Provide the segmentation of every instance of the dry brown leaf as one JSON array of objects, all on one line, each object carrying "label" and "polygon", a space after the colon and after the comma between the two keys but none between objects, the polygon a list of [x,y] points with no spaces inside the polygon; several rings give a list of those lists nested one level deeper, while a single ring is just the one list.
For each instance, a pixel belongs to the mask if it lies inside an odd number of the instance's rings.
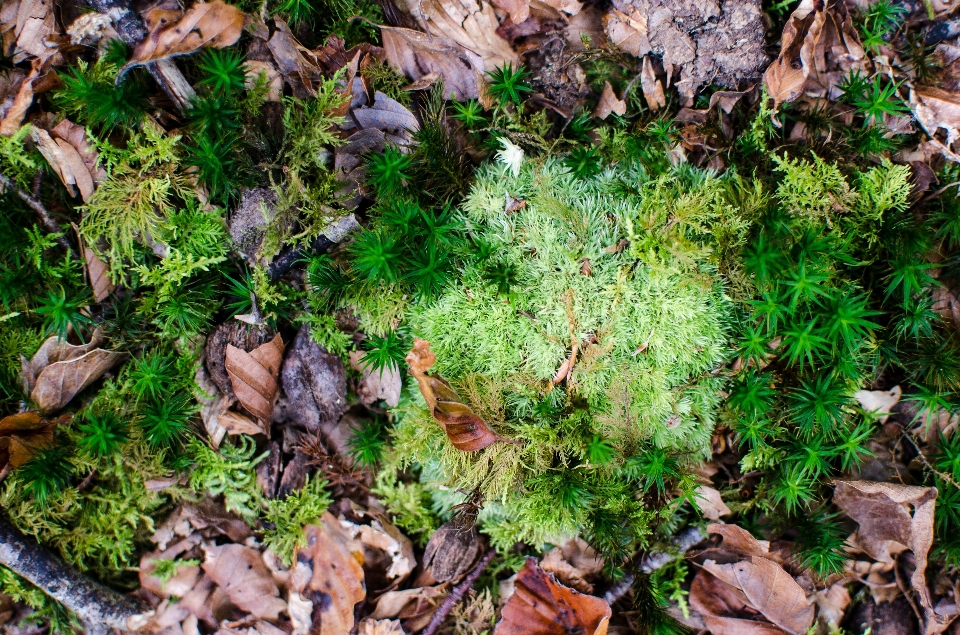
[{"label": "dry brown leaf", "polygon": [[213,0],[212,2],[195,4],[174,23],[169,12],[152,21],[147,37],[138,44],[130,61],[121,69],[119,76],[132,67],[180,55],[190,54],[205,46],[220,48],[232,45],[237,42],[241,34],[244,21],[244,14],[239,8],[225,3],[221,0]]},{"label": "dry brown leaf", "polygon": [[283,86],[283,79],[276,67],[266,62],[250,60],[244,61],[245,79],[245,85],[248,90],[255,87],[261,76],[263,76],[268,90],[266,97],[266,101],[279,102],[281,98]]},{"label": "dry brown leaf", "polygon": [[109,267],[99,258],[95,252],[84,245],[83,250],[89,282],[94,294],[94,299],[98,302],[102,302],[114,291],[115,287],[109,275]]},{"label": "dry brown leaf", "polygon": [[399,402],[400,393],[402,388],[402,382],[398,368],[393,367],[379,371],[374,370],[369,363],[365,364],[361,361],[363,353],[359,351],[352,351],[349,358],[351,367],[362,373],[363,377],[358,387],[357,393],[363,403],[369,406],[381,399],[390,407],[396,407]]},{"label": "dry brown leaf", "polygon": [[340,635],[350,632],[354,626],[354,607],[366,597],[362,564],[363,555],[362,548],[343,531],[338,520],[328,512],[324,512],[321,524],[306,527],[307,546],[298,551],[291,577],[291,605],[294,605],[293,593],[298,594],[297,602],[311,604],[310,621],[306,625],[313,635]]},{"label": "dry brown leaf", "polygon": [[411,111],[401,104],[378,90],[374,96],[375,100],[373,106],[364,106],[352,109],[351,114],[362,130],[375,129],[383,132],[387,140],[396,145],[405,146],[410,144],[414,135],[419,129],[419,123]]},{"label": "dry brown leaf", "polygon": [[366,586],[371,593],[382,590],[376,586],[378,581],[391,588],[395,588],[409,577],[417,564],[411,541],[381,512],[356,509],[357,516],[369,519],[369,524],[358,524],[341,518],[339,526],[348,537],[359,542],[362,549],[362,559],[365,569]]},{"label": "dry brown leaf", "polygon": [[269,50],[275,61],[280,74],[290,87],[296,97],[303,98],[315,95],[314,84],[322,76],[317,55],[302,45],[293,35],[286,23],[276,17],[274,21],[276,29],[267,44]]},{"label": "dry brown leaf", "polygon": [[643,58],[640,81],[643,94],[649,108],[655,112],[666,105],[666,99],[663,86],[659,79],[655,75],[649,54]]},{"label": "dry brown leaf", "polygon": [[420,390],[430,409],[433,416],[442,426],[452,444],[461,451],[473,452],[485,448],[498,441],[506,440],[494,433],[485,422],[470,409],[459,397],[447,381],[439,377],[425,374],[436,363],[436,356],[430,349],[430,343],[419,338],[415,338],[413,349],[407,354],[406,358],[411,374],[417,379]]},{"label": "dry brown leaf", "polygon": [[466,48],[450,38],[439,36],[432,37],[424,33],[410,29],[381,26],[383,45],[387,59],[392,66],[413,82],[435,72],[443,78],[445,96],[452,92],[456,100],[460,101],[480,97],[483,84],[484,59],[475,52]]},{"label": "dry brown leaf", "polygon": [[9,106],[5,107],[0,122],[0,135],[11,136],[18,131],[26,113],[33,101],[33,84],[39,74],[41,64],[38,60],[34,60],[29,75],[20,79],[15,96]]},{"label": "dry brown leaf", "polygon": [[279,596],[279,590],[259,552],[240,544],[204,545],[205,559],[201,567],[227,595],[233,604],[259,618],[275,620],[288,606]]},{"label": "dry brown leaf", "polygon": [[218,415],[217,419],[219,424],[225,429],[227,434],[232,435],[244,434],[253,436],[259,434],[264,434],[264,429],[260,427],[257,423],[245,415],[228,410]]},{"label": "dry brown leaf", "polygon": [[612,113],[622,116],[626,113],[626,103],[624,100],[617,98],[609,81],[606,81],[598,103],[594,111],[593,116],[602,120],[605,119]]},{"label": "dry brown leaf", "polygon": [[909,102],[914,116],[927,133],[933,138],[941,128],[946,132],[946,145],[951,148],[960,136],[960,97],[956,93],[944,90],[938,87],[921,86],[910,92],[910,98]]},{"label": "dry brown leaf", "polygon": [[553,549],[546,554],[540,563],[540,567],[545,571],[554,575],[563,584],[586,594],[592,594],[594,589],[589,580],[597,575],[602,569],[604,562],[594,549],[587,544],[583,539],[578,537],[570,540],[560,546]]},{"label": "dry brown leaf", "polygon": [[28,411],[0,419],[0,469],[14,469],[24,464],[39,450],[52,444],[53,440],[53,429],[64,417],[51,422],[34,411]]},{"label": "dry brown leaf", "polygon": [[899,385],[887,391],[868,391],[862,390],[855,393],[854,397],[862,408],[866,411],[875,415],[880,415],[878,419],[881,424],[886,422],[892,409],[899,401],[902,395],[902,390]]},{"label": "dry brown leaf", "polygon": [[4,8],[0,15],[5,44],[8,36],[13,44],[13,63],[17,64],[31,57],[37,58],[41,61],[46,60],[57,52],[57,47],[48,45],[48,38],[57,32],[53,0],[14,0],[4,4]]},{"label": "dry brown leaf", "polygon": [[378,620],[389,619],[401,619],[407,632],[414,633],[426,627],[439,605],[448,593],[448,584],[415,588],[401,591],[391,591],[384,594],[377,600],[376,608],[369,618]]},{"label": "dry brown leaf", "polygon": [[[506,40],[498,33],[499,23],[493,6],[484,0],[406,0],[407,9],[432,38],[444,38],[452,41],[464,49],[471,51],[482,59],[481,70],[491,72],[503,64],[511,61],[515,66],[518,61],[517,55]],[[444,78],[448,83],[452,79],[444,74]],[[385,40],[383,48],[387,48]]]},{"label": "dry brown leaf", "polygon": [[240,404],[258,419],[261,424],[270,424],[274,405],[279,393],[278,377],[282,360],[284,345],[281,337],[278,333],[272,340],[258,347],[249,353],[230,344],[226,347],[225,367],[235,394]]},{"label": "dry brown leaf", "polygon": [[750,605],[742,591],[723,582],[705,571],[699,571],[691,584],[689,599],[691,608],[703,617],[706,627],[712,635],[784,635],[784,631],[771,623],[761,622],[734,616],[749,614]]},{"label": "dry brown leaf", "polygon": [[101,377],[104,373],[126,357],[127,354],[96,348],[103,336],[97,330],[87,345],[75,346],[57,337],[48,338],[31,360],[22,359],[22,378],[25,390],[41,412],[48,413],[61,409],[79,392]]},{"label": "dry brown leaf", "polygon": [[752,556],[737,563],[717,564],[711,560],[704,561],[703,570],[730,586],[743,592],[749,606],[758,611],[771,622],[790,634],[804,633],[813,623],[815,611],[814,607],[807,602],[804,590],[780,565],[764,557]]},{"label": "dry brown leaf", "polygon": [[78,190],[83,201],[87,202],[93,194],[95,186],[93,175],[77,149],[66,140],[53,138],[46,130],[33,127],[33,137],[38,149],[57,176],[66,187],[71,196],[76,196]]},{"label": "dry brown leaf", "polygon": [[728,506],[723,501],[719,491],[712,487],[705,485],[699,485],[695,491],[696,500],[696,504],[700,509],[704,517],[710,520],[717,521],[722,517],[732,513]]},{"label": "dry brown leaf", "polygon": [[918,598],[924,614],[925,630],[927,634],[944,632],[955,616],[938,615],[934,610],[925,576],[928,556],[933,540],[934,515],[937,493],[937,489],[871,481],[838,481],[834,493],[833,502],[857,523],[856,542],[869,556],[881,562],[893,564],[897,555],[907,549],[913,552],[916,563],[911,579],[911,586]]},{"label": "dry brown leaf", "polygon": [[399,620],[376,620],[369,618],[360,621],[358,635],[405,635],[404,631]]},{"label": "dry brown leaf", "polygon": [[612,613],[609,605],[603,599],[583,594],[557,583],[552,574],[548,574],[539,567],[534,559],[528,558],[515,580],[515,590],[503,608],[501,621],[496,625],[495,635],[565,635],[569,633],[582,633],[586,635],[606,635],[609,621]]}]

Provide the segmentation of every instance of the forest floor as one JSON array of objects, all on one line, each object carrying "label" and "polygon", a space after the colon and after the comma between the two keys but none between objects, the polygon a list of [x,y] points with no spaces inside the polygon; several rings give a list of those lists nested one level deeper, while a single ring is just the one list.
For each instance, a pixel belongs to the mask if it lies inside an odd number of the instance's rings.
[{"label": "forest floor", "polygon": [[0,631],[11,634],[135,632],[154,635],[552,635],[556,634],[881,635],[960,633],[960,5],[951,0],[273,0],[252,1],[4,0],[0,22]]}]

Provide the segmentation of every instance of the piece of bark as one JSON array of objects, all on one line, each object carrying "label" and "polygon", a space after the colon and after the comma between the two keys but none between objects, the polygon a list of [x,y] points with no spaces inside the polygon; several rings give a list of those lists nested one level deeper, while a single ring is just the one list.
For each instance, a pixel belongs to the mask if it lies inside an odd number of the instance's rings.
[{"label": "piece of bark", "polygon": [[42,547],[32,538],[23,535],[5,519],[0,518],[0,564],[10,569],[62,604],[76,615],[86,627],[89,635],[105,635],[111,630],[128,631],[128,621],[141,613],[141,607],[129,598],[114,591],[80,574]]},{"label": "piece of bark", "polygon": [[344,412],[346,405],[346,373],[342,360],[337,356],[329,353],[312,339],[309,326],[303,326],[287,350],[281,372],[282,395],[274,410],[274,422],[293,424],[312,433],[335,426]]},{"label": "piece of bark", "polygon": [[432,577],[433,581],[418,580],[418,586],[425,586],[441,582],[458,582],[470,571],[481,550],[480,538],[475,526],[465,531],[452,522],[448,522],[439,528],[432,536],[426,547],[422,564],[424,574]]}]

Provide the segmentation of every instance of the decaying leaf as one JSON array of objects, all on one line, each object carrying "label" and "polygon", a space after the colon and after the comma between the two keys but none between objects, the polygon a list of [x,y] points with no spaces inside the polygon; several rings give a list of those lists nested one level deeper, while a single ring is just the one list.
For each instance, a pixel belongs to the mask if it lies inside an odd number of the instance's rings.
[{"label": "decaying leaf", "polygon": [[909,104],[914,116],[930,137],[934,137],[941,128],[946,134],[946,146],[953,148],[955,143],[960,137],[960,95],[937,87],[920,86],[910,93]]},{"label": "decaying leaf", "polygon": [[86,137],[86,129],[65,119],[50,131],[33,127],[33,137],[39,150],[56,174],[67,188],[72,196],[76,196],[78,190],[83,201],[87,202],[93,194],[97,183],[107,178],[105,171],[97,165],[98,154]]},{"label": "decaying leaf", "polygon": [[869,556],[881,562],[893,564],[897,555],[908,549],[912,551],[916,562],[910,584],[923,610],[926,634],[944,632],[955,616],[941,615],[934,610],[925,576],[929,551],[933,542],[934,515],[937,493],[937,489],[891,483],[864,481],[838,481],[832,501],[857,523],[856,542]]},{"label": "decaying leaf", "polygon": [[600,573],[604,563],[603,559],[580,537],[569,540],[560,546],[553,549],[546,554],[540,563],[540,567],[545,571],[552,574],[563,584],[586,594],[592,594],[594,589],[590,580]]},{"label": "decaying leaf", "polygon": [[640,81],[643,94],[649,108],[655,112],[666,105],[666,99],[663,86],[660,80],[655,75],[649,54],[643,58]]},{"label": "decaying leaf", "polygon": [[225,367],[235,394],[240,404],[263,424],[269,424],[272,414],[274,405],[279,393],[278,378],[282,361],[284,346],[281,336],[277,334],[272,340],[258,347],[249,353],[231,344],[226,346]]},{"label": "decaying leaf", "polygon": [[617,98],[609,81],[606,81],[599,100],[593,114],[597,118],[602,120],[605,119],[612,113],[623,116],[626,111],[626,103],[623,99]]},{"label": "decaying leaf", "polygon": [[379,512],[356,509],[354,511],[360,518],[369,519],[369,524],[359,524],[341,518],[339,525],[343,532],[351,539],[359,542],[362,550],[365,584],[371,593],[380,590],[377,585],[378,580],[391,588],[395,588],[407,578],[417,565],[411,541],[383,514]]},{"label": "decaying leaf", "polygon": [[108,266],[99,258],[95,252],[84,245],[83,250],[84,258],[89,281],[94,297],[97,302],[102,302],[115,290],[115,286],[110,278]]},{"label": "decaying leaf", "polygon": [[696,499],[696,504],[700,509],[704,517],[715,522],[723,516],[730,515],[732,512],[722,499],[719,491],[712,487],[707,485],[699,485],[695,491]]},{"label": "decaying leaf", "polygon": [[263,434],[265,431],[255,421],[243,414],[228,410],[218,415],[218,422],[226,431],[230,436],[241,434],[251,435]]},{"label": "decaying leaf", "polygon": [[367,618],[360,622],[359,627],[358,635],[405,635],[404,631],[399,620],[375,620]]},{"label": "decaying leaf", "polygon": [[204,548],[206,555],[202,568],[211,578],[226,593],[233,604],[259,618],[270,619],[277,619],[280,612],[286,610],[286,604],[279,596],[279,590],[259,552],[243,545],[235,544],[226,544],[221,546],[207,545]]},{"label": "decaying leaf", "polygon": [[612,614],[610,606],[603,599],[580,593],[557,582],[552,575],[540,568],[534,559],[529,557],[515,580],[515,591],[503,608],[501,621],[496,625],[495,635],[565,635],[569,633],[582,633],[586,635],[606,635],[609,621]]},{"label": "decaying leaf", "polygon": [[887,391],[870,391],[862,390],[855,393],[854,397],[862,408],[866,411],[879,416],[879,421],[881,424],[886,422],[892,409],[899,401],[902,395],[902,390],[899,385]]},{"label": "decaying leaf", "polygon": [[469,573],[482,552],[482,543],[475,525],[465,528],[454,520],[443,525],[433,533],[425,549],[421,564],[422,572],[415,582],[415,586],[431,585],[440,582],[458,583]]},{"label": "decaying leaf", "polygon": [[[493,6],[484,0],[405,0],[406,7],[431,38],[443,38],[451,40],[464,49],[471,51],[482,59],[482,70],[489,72],[507,62],[518,63],[517,55],[498,31],[500,25]],[[445,76],[445,80],[451,79]]]},{"label": "decaying leaf", "polygon": [[484,60],[477,53],[446,37],[434,36],[410,29],[381,26],[383,46],[389,63],[413,82],[433,73],[439,74],[443,78],[445,94],[452,93],[457,101],[479,98],[483,84]]},{"label": "decaying leaf", "polygon": [[270,38],[267,45],[276,63],[279,73],[291,88],[295,96],[299,98],[305,98],[315,94],[314,83],[321,77],[321,71],[316,54],[305,47],[295,38],[284,20],[274,19],[276,29]]},{"label": "decaying leaf", "polygon": [[248,90],[255,87],[262,76],[268,89],[266,101],[279,102],[282,94],[283,84],[283,79],[276,67],[269,63],[260,61],[248,60],[244,62],[245,78],[245,85]]},{"label": "decaying leaf", "polygon": [[311,634],[322,635],[339,635],[350,632],[354,626],[354,606],[366,598],[362,564],[363,554],[362,547],[344,532],[338,520],[327,511],[323,516],[321,524],[306,527],[307,546],[298,551],[291,577],[291,606],[295,601],[304,604],[311,604],[312,608],[307,614],[310,620],[306,625]]},{"label": "decaying leaf", "polygon": [[62,409],[74,396],[99,378],[108,370],[125,358],[127,354],[96,348],[103,339],[99,331],[95,331],[88,344],[77,346],[55,336],[47,339],[31,360],[22,359],[22,380],[26,391],[44,414]]},{"label": "decaying leaf", "polygon": [[131,59],[120,71],[120,76],[132,67],[176,56],[190,54],[205,46],[220,48],[232,45],[237,42],[241,34],[244,21],[244,14],[239,8],[225,3],[221,0],[213,0],[212,2],[195,4],[175,22],[169,12],[161,16],[152,24],[147,37],[138,44]]},{"label": "decaying leaf", "polygon": [[[12,63],[17,64],[31,57],[43,61],[55,54],[57,50],[56,45],[50,45],[48,38],[57,32],[53,0],[8,0],[0,13],[0,30],[4,35],[4,50],[12,49]],[[12,48],[7,46],[8,38],[13,42]]]},{"label": "decaying leaf", "polygon": [[69,415],[50,421],[41,416],[38,412],[28,411],[0,419],[0,469],[14,469],[24,464],[39,450],[52,444],[53,440],[53,430],[56,425],[65,419],[69,419]]},{"label": "decaying leaf", "polygon": [[[815,610],[807,601],[803,588],[781,566],[779,554],[771,552],[769,542],[758,540],[740,526],[718,523],[707,526],[708,532],[721,535],[724,539],[718,548],[704,552],[704,556],[713,556],[727,560],[728,564],[719,564],[712,557],[705,560],[691,587],[690,606],[702,615],[708,629],[716,635],[777,635],[803,633],[813,622]],[[749,619],[750,614],[759,614],[757,619]],[[728,561],[740,558],[736,563]]]},{"label": "decaying leaf", "polygon": [[349,358],[351,367],[362,373],[363,377],[358,387],[358,395],[365,405],[371,405],[381,399],[390,407],[396,407],[399,402],[400,393],[402,388],[402,382],[398,368],[392,367],[379,371],[374,370],[371,365],[362,363],[362,352],[352,351]]},{"label": "decaying leaf", "polygon": [[401,591],[391,591],[384,594],[377,600],[376,608],[369,618],[378,620],[391,619],[400,619],[407,632],[414,633],[426,627],[439,605],[448,593],[448,584],[415,588]]},{"label": "decaying leaf", "polygon": [[452,444],[459,450],[471,452],[483,449],[498,441],[506,441],[490,429],[488,425],[467,406],[462,401],[447,381],[439,377],[425,374],[436,363],[436,356],[430,349],[429,341],[415,338],[413,349],[407,354],[406,358],[411,374],[417,379],[420,390],[430,409],[433,416],[442,426]]},{"label": "decaying leaf", "polygon": [[18,131],[26,113],[33,101],[33,85],[40,72],[40,64],[38,60],[34,60],[29,74],[24,76],[15,70],[11,72],[5,82],[10,89],[16,89],[13,98],[8,105],[6,98],[0,111],[0,135],[10,136]]},{"label": "decaying leaf", "polygon": [[401,146],[406,146],[410,144],[414,135],[419,129],[419,123],[411,111],[397,101],[392,99],[381,92],[376,91],[373,106],[364,106],[352,109],[351,115],[362,130],[375,129],[384,133],[386,139],[392,143]]}]

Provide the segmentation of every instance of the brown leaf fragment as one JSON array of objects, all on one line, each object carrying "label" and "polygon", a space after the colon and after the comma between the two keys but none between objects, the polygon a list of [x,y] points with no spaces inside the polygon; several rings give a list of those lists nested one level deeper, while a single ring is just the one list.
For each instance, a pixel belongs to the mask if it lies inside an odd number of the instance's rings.
[{"label": "brown leaf fragment", "polygon": [[206,555],[202,568],[227,595],[233,604],[259,618],[276,620],[287,605],[279,596],[279,590],[259,552],[243,545],[235,544],[226,544],[221,546],[209,545],[204,547]]},{"label": "brown leaf fragment", "polygon": [[315,95],[314,84],[321,77],[321,69],[318,63],[317,55],[302,45],[294,36],[285,22],[277,18],[274,21],[276,29],[267,44],[269,50],[273,57],[280,74],[291,89],[296,97],[303,98]]},{"label": "brown leaf fragment", "polygon": [[515,580],[515,591],[503,608],[501,621],[497,624],[494,635],[565,635],[569,633],[582,633],[586,635],[606,635],[609,621],[612,613],[609,605],[603,599],[580,593],[557,582],[552,574],[547,573],[539,567],[534,559],[529,557]]},{"label": "brown leaf fragment", "polygon": [[594,117],[604,120],[612,113],[622,116],[626,113],[626,103],[623,99],[617,98],[609,81],[606,81],[598,103],[593,113]]},{"label": "brown leaf fragment", "polygon": [[101,377],[104,373],[126,357],[127,354],[96,348],[103,338],[100,332],[96,330],[89,343],[81,346],[70,345],[66,340],[55,337],[48,338],[31,360],[22,359],[22,382],[32,401],[36,403],[41,412],[47,413],[61,409],[79,392]]},{"label": "brown leaf fragment", "polygon": [[262,76],[268,90],[266,97],[266,101],[279,102],[281,98],[283,86],[283,79],[276,67],[269,63],[260,61],[248,60],[244,62],[245,80],[245,87],[249,90],[255,87]]},{"label": "brown leaf fragment", "polygon": [[404,631],[399,620],[374,620],[369,617],[360,622],[358,635],[405,635]]},{"label": "brown leaf fragment", "polygon": [[934,609],[925,576],[929,551],[933,542],[933,528],[937,489],[871,481],[838,481],[834,493],[833,502],[859,525],[855,536],[856,542],[869,556],[883,563],[894,564],[898,554],[908,549],[913,552],[916,563],[911,579],[911,585],[923,611],[925,634],[944,632],[956,616],[938,614]]},{"label": "brown leaf fragment", "polygon": [[403,28],[381,26],[383,45],[388,62],[414,83],[430,73],[437,73],[443,78],[445,94],[452,93],[459,102],[479,97],[483,83],[484,59],[475,52],[446,37],[438,36],[431,37],[425,33]]},{"label": "brown leaf fragment", "polygon": [[750,606],[759,612],[771,622],[787,632],[793,634],[804,633],[814,621],[815,608],[807,602],[803,589],[781,566],[767,558],[753,556],[737,563],[717,564],[711,560],[704,561],[703,569],[725,583],[743,592]]},{"label": "brown leaf fragment", "polygon": [[115,290],[115,286],[112,281],[109,275],[109,269],[106,264],[97,256],[95,252],[84,245],[83,252],[87,270],[90,285],[93,291],[94,299],[98,302],[102,302]]},{"label": "brown leaf fragment", "polygon": [[422,587],[398,591],[390,591],[382,595],[377,601],[376,608],[369,618],[378,620],[389,619],[400,619],[406,631],[410,633],[418,632],[427,626],[439,606],[448,593],[448,584]]},{"label": "brown leaf fragment", "polygon": [[415,337],[413,349],[407,354],[406,358],[411,374],[417,379],[420,390],[430,409],[433,416],[442,426],[452,444],[461,451],[471,452],[483,449],[498,441],[507,441],[491,430],[488,425],[465,404],[446,380],[436,376],[430,376],[425,373],[436,363],[436,356],[430,349],[430,342]]},{"label": "brown leaf fragment", "polygon": [[263,434],[266,432],[257,423],[242,413],[233,412],[228,410],[218,416],[218,422],[226,431],[230,436],[241,434],[252,435]]},{"label": "brown leaf fragment", "polygon": [[33,85],[39,74],[40,64],[38,60],[34,60],[30,73],[19,81],[15,96],[8,107],[5,102],[0,121],[0,135],[11,136],[19,130],[26,112],[32,104],[34,94]]},{"label": "brown leaf fragment", "polygon": [[33,137],[38,149],[72,196],[76,196],[78,190],[83,201],[87,202],[94,192],[94,183],[93,176],[83,160],[78,150],[68,142],[62,139],[54,139],[47,130],[33,127]]},{"label": "brown leaf fragment", "polygon": [[157,20],[151,26],[147,37],[138,44],[131,59],[121,70],[118,77],[132,67],[176,56],[190,54],[205,46],[221,48],[235,44],[241,35],[244,21],[244,14],[239,8],[225,3],[221,0],[214,0],[208,3],[197,3],[184,13],[177,22],[173,23],[170,15],[157,16]]},{"label": "brown leaf fragment", "polygon": [[712,635],[784,635],[784,631],[771,623],[751,620],[740,616],[749,615],[751,607],[742,591],[727,584],[705,571],[700,571],[693,580],[690,591],[690,607],[703,617],[706,627]]},{"label": "brown leaf fragment", "polygon": [[[366,597],[362,564],[363,548],[343,531],[338,520],[330,512],[325,512],[320,525],[312,525],[305,528],[307,539],[306,546],[298,551],[291,577],[291,597],[295,592],[299,597],[296,601],[311,603],[309,633],[319,635],[340,635],[350,632],[354,626],[354,607]],[[295,603],[292,597],[291,606]]]},{"label": "brown leaf fragment", "polygon": [[586,594],[592,594],[594,589],[590,580],[600,572],[604,563],[603,559],[580,537],[570,540],[548,552],[539,564],[543,570],[554,575],[562,583]]},{"label": "brown leaf fragment", "polygon": [[48,38],[57,32],[53,0],[18,0],[4,5],[4,10],[0,15],[2,22],[2,30],[11,34],[11,39],[15,39],[12,62],[17,64],[31,57],[43,61],[55,54],[57,50],[56,46],[48,42]]},{"label": "brown leaf fragment", "polygon": [[710,486],[704,485],[699,485],[695,491],[696,499],[696,504],[700,509],[704,517],[710,520],[715,521],[719,520],[722,516],[726,516],[732,513],[728,506],[724,503],[718,490]]},{"label": "brown leaf fragment", "polygon": [[373,106],[369,107],[365,106],[353,109],[352,115],[361,129],[376,129],[381,131],[385,134],[385,138],[394,144],[402,146],[410,145],[414,134],[419,130],[419,124],[415,116],[404,106],[377,90]]},{"label": "brown leaf fragment", "polygon": [[372,368],[371,364],[362,362],[363,353],[359,351],[351,351],[349,357],[350,364],[353,369],[362,373],[363,377],[358,387],[357,393],[364,405],[371,405],[381,399],[390,407],[395,407],[399,404],[400,393],[402,389],[402,382],[398,367],[391,367],[377,371]]},{"label": "brown leaf fragment", "polygon": [[644,56],[640,78],[641,88],[645,99],[649,108],[655,112],[666,105],[666,99],[662,83],[655,74],[653,68],[649,55]]},{"label": "brown leaf fragment", "polygon": [[274,405],[279,393],[278,378],[283,355],[284,345],[281,337],[278,333],[272,340],[258,347],[249,353],[229,343],[226,349],[225,367],[235,394],[241,405],[262,423],[268,424],[271,420]]},{"label": "brown leaf fragment", "polygon": [[24,464],[39,450],[53,444],[53,429],[60,420],[50,421],[42,417],[38,412],[28,411],[0,419],[0,468],[5,469],[9,468],[14,469]]}]

